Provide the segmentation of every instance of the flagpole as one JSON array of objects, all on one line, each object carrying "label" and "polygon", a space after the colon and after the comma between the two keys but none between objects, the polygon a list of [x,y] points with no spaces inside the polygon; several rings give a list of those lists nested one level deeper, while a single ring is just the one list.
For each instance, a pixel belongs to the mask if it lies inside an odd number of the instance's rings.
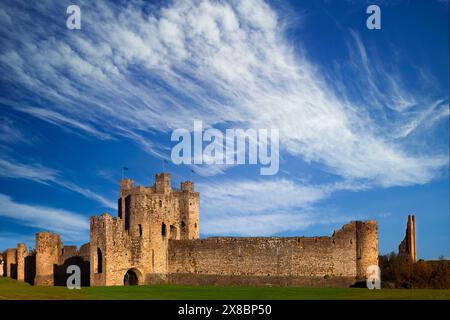
[{"label": "flagpole", "polygon": [[126,167],[122,167],[121,177],[123,181],[124,179],[124,171],[128,170],[128,168]]}]

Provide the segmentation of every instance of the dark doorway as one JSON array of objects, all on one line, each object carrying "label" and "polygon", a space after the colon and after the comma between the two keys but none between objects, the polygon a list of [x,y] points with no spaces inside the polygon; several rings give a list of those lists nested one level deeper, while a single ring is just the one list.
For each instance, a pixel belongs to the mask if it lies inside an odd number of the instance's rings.
[{"label": "dark doorway", "polygon": [[126,198],[125,196],[125,230],[129,231],[130,225],[131,206],[131,197],[129,194]]},{"label": "dark doorway", "polygon": [[66,272],[69,266],[74,265],[80,267],[81,275],[81,286],[86,287],[90,285],[90,261],[85,261],[82,257],[78,256],[74,256],[65,260],[62,265],[54,265],[54,286],[66,286],[68,277],[72,274]]},{"label": "dark doorway", "polygon": [[36,257],[34,253],[25,257],[25,270],[24,281],[32,285],[34,284],[34,280],[36,272]]},{"label": "dark doorway", "polygon": [[128,270],[126,274],[125,275],[124,280],[124,284],[125,286],[130,285],[138,285],[139,283],[138,278],[136,272],[132,270]]},{"label": "dark doorway", "polygon": [[166,235],[166,226],[163,222],[161,229],[162,238],[163,237],[167,236]]},{"label": "dark doorway", "polygon": [[103,264],[102,253],[100,249],[101,248],[97,248],[97,273],[102,273],[102,271],[103,267],[102,269]]}]

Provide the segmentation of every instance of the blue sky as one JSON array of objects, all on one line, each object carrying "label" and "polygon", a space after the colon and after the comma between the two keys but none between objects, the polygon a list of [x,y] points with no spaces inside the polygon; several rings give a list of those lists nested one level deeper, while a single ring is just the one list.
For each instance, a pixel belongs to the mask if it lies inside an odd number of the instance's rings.
[{"label": "blue sky", "polygon": [[[449,182],[448,168],[449,158],[449,14],[448,1],[372,1],[381,7],[382,30],[367,30],[366,1],[178,1],[164,2],[52,1],[26,1],[2,1],[0,5],[0,251],[23,240],[33,247],[35,231],[48,230],[62,233],[65,243],[81,244],[89,240],[89,216],[107,212],[115,213],[122,166],[128,167],[127,175],[143,186],[152,184],[154,174],[163,170],[163,158],[170,161],[164,166],[172,173],[173,185],[192,178],[201,194],[201,235],[273,236],[327,235],[352,219],[376,219],[379,224],[380,253],[395,251],[404,234],[407,214],[416,213],[418,256],[422,258],[450,257]],[[256,165],[176,165],[170,163],[171,133],[178,128],[193,129],[193,120],[202,120],[205,128],[280,129],[280,171],[274,176],[261,176]],[[81,9],[81,30],[67,30],[66,25],[66,7],[77,3]]]}]

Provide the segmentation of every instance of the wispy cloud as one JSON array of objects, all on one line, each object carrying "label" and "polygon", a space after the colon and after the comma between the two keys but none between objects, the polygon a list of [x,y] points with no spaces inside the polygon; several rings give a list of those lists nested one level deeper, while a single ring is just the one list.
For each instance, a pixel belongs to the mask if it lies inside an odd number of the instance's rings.
[{"label": "wispy cloud", "polygon": [[[50,1],[43,1],[34,8],[40,13],[35,16],[18,14],[19,8],[16,4],[2,9],[7,17],[1,32],[8,45],[0,56],[2,81],[24,87],[47,102],[21,110],[54,124],[72,127],[99,138],[118,136],[133,140],[154,155],[164,157],[165,147],[151,141],[148,134],[157,131],[165,132],[190,125],[190,119],[201,119],[209,126],[224,124],[261,128],[280,128],[282,151],[309,162],[323,164],[331,172],[345,179],[368,179],[381,186],[422,184],[432,180],[447,163],[448,155],[408,150],[406,146],[385,133],[387,125],[372,115],[374,109],[389,109],[397,112],[396,123],[408,128],[403,115],[414,106],[425,101],[418,93],[407,91],[401,84],[400,77],[381,68],[372,69],[367,50],[357,33],[352,30],[352,57],[362,71],[357,79],[368,79],[358,90],[368,97],[369,104],[359,105],[338,95],[313,64],[292,48],[284,33],[286,15],[262,1],[254,0],[242,2],[175,1],[159,9],[136,2],[123,6],[107,2],[81,2],[81,6],[90,9],[83,11],[83,29],[79,32],[63,32],[64,27],[48,22],[45,29],[32,27],[53,19],[60,13],[59,6]],[[23,26],[24,34],[10,38],[17,25]],[[409,128],[421,115],[408,120]],[[387,85],[382,88],[378,84],[384,81]]]},{"label": "wispy cloud", "polygon": [[44,230],[54,231],[61,233],[64,238],[68,240],[75,240],[79,241],[88,238],[89,224],[89,220],[87,216],[65,210],[42,206],[26,204],[16,202],[8,196],[0,193],[0,216],[16,220],[27,226],[38,228]]},{"label": "wispy cloud", "polygon": [[353,185],[349,183],[342,183],[322,185],[309,185],[286,179],[260,180],[244,180],[226,180],[219,183],[209,182],[199,184],[198,188],[202,195],[202,233],[224,235],[228,234],[241,235],[273,235],[279,233],[300,231],[314,225],[322,224],[343,223],[355,218],[347,215],[334,212],[328,208],[326,213],[323,208],[319,207],[321,201],[326,199],[334,192],[341,190],[360,190],[366,188],[362,185]]},{"label": "wispy cloud", "polygon": [[100,139],[110,139],[111,137],[109,134],[101,132],[97,130],[92,126],[88,124],[81,122],[65,116],[57,112],[41,108],[28,107],[18,106],[13,106],[16,110],[25,113],[29,114],[35,117],[61,127],[62,128],[72,128],[78,130],[82,132]]},{"label": "wispy cloud", "polygon": [[0,117],[0,142],[6,144],[29,143],[30,139],[29,138],[24,136],[22,132],[15,126],[16,124],[11,120],[6,117]]},{"label": "wispy cloud", "polygon": [[4,159],[0,159],[0,176],[10,178],[20,178],[30,180],[37,182],[46,184],[49,182],[57,180],[58,176],[58,172],[56,170],[48,168],[38,164],[34,165],[29,165],[21,164],[17,162],[12,162]]},{"label": "wispy cloud", "polygon": [[[308,50],[300,43],[293,47],[284,29],[288,23],[289,15],[261,0],[235,1],[172,1],[161,7],[136,0],[125,5],[103,1],[79,1],[83,14],[82,31],[66,31],[61,13],[65,11],[65,3],[43,0],[29,4],[35,14],[24,14],[21,1],[0,5],[2,49],[0,53],[0,80],[10,93],[0,103],[58,126],[81,132],[102,140],[119,138],[133,141],[153,156],[168,159],[168,142],[154,141],[154,132],[166,133],[176,128],[191,128],[193,119],[201,119],[206,127],[280,128],[280,154],[317,166],[336,178],[337,183],[317,186],[300,184],[287,180],[241,180],[201,186],[204,215],[203,226],[209,233],[242,232],[271,234],[335,219],[317,211],[315,205],[338,190],[363,190],[375,187],[408,186],[430,182],[448,166],[448,149],[433,150],[416,142],[427,140],[426,128],[448,119],[448,96],[439,96],[432,88],[408,90],[401,73],[394,68],[389,68],[369,50],[357,32],[349,30],[348,63],[336,62],[339,70],[323,70],[301,53]],[[8,170],[13,164],[17,175],[42,183],[54,183],[94,199],[108,206],[116,205],[92,192],[61,180],[59,173],[43,167],[0,162]],[[220,174],[230,167],[194,167],[204,175]],[[236,230],[233,220],[241,222],[242,230]]]},{"label": "wispy cloud", "polygon": [[96,201],[106,207],[116,209],[117,207],[116,203],[98,194],[87,188],[84,188],[64,179],[61,175],[59,171],[37,164],[25,164],[17,162],[12,162],[4,159],[0,159],[0,177],[21,179],[25,179],[44,184],[52,184],[63,187],[67,189],[82,195],[88,198]]}]

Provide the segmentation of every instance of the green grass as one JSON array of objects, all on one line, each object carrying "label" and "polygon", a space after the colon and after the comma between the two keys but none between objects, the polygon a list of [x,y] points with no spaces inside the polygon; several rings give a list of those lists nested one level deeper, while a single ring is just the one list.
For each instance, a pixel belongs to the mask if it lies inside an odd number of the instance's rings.
[{"label": "green grass", "polygon": [[69,290],[64,287],[37,287],[21,282],[7,278],[0,278],[0,299],[121,299],[177,299],[181,300],[212,299],[264,299],[268,300],[283,299],[441,299],[450,300],[450,290],[441,290],[421,289],[417,290],[393,289],[372,290],[355,288],[308,288],[286,287],[230,287],[206,286],[160,285],[124,287],[91,287],[78,290]]}]

